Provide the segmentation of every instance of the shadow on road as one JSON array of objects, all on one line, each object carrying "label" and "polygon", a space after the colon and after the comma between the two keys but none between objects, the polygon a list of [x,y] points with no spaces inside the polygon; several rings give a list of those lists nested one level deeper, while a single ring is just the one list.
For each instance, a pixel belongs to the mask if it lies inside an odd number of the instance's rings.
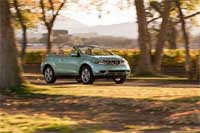
[{"label": "shadow on road", "polygon": [[[73,132],[78,132],[81,128],[86,127],[89,129],[114,131],[112,132],[125,131],[131,129],[130,125],[144,126],[149,125],[154,125],[161,126],[160,128],[152,130],[148,130],[142,129],[139,131],[148,132],[156,132],[173,131],[178,130],[182,131],[182,125],[174,126],[169,124],[164,120],[170,115],[174,113],[189,111],[196,109],[200,110],[200,106],[196,103],[200,101],[200,97],[189,97],[184,99],[185,101],[188,99],[196,99],[196,101],[190,101],[193,103],[183,103],[181,99],[177,99],[172,101],[151,101],[143,99],[137,100],[136,99],[122,98],[96,97],[88,96],[58,95],[36,94],[29,93],[23,96],[6,96],[1,100],[2,104],[0,107],[0,109],[8,113],[12,114],[23,113],[31,116],[36,113],[40,114],[44,113],[50,116],[62,118],[66,116],[70,118],[75,121],[81,121],[86,120],[91,122],[89,123],[80,123],[73,128]],[[193,128],[198,128],[197,126],[187,125],[188,127]],[[64,128],[60,124],[60,128]],[[57,125],[58,127],[57,129],[59,130],[59,125]]]}]

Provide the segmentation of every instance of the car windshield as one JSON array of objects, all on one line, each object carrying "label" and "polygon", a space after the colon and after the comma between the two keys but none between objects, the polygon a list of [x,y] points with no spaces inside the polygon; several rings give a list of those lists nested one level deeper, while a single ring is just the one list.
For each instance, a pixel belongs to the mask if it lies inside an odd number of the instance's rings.
[{"label": "car windshield", "polygon": [[79,48],[81,52],[82,53],[86,55],[98,56],[101,55],[105,56],[112,55],[112,53],[107,50],[103,48],[90,46],[87,46],[83,47],[79,47]]}]

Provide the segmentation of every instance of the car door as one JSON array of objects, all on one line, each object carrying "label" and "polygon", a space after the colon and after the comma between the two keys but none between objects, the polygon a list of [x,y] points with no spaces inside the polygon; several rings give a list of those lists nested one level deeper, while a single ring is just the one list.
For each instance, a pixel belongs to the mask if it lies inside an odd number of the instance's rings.
[{"label": "car door", "polygon": [[81,60],[81,58],[76,50],[73,49],[69,54],[60,56],[59,59],[59,63],[57,65],[59,68],[60,73],[59,71],[59,73],[66,75],[77,75],[79,71],[79,64]]}]

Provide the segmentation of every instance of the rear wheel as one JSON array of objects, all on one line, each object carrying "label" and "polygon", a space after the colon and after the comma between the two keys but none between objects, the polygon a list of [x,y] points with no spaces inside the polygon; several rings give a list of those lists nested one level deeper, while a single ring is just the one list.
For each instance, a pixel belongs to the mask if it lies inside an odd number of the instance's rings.
[{"label": "rear wheel", "polygon": [[126,80],[126,76],[119,76],[121,77],[117,77],[113,78],[113,79],[116,84],[123,84]]},{"label": "rear wheel", "polygon": [[91,68],[88,66],[84,66],[81,70],[81,80],[83,84],[93,84],[94,80],[94,78]]},{"label": "rear wheel", "polygon": [[47,66],[44,71],[44,78],[47,83],[55,83],[56,79],[53,69],[49,66]]}]

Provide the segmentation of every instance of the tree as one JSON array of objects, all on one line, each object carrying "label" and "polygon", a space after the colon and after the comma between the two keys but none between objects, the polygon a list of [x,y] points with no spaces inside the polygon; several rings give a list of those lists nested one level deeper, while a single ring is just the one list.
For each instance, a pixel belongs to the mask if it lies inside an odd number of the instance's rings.
[{"label": "tree", "polygon": [[[181,21],[176,19],[178,18],[178,10],[176,10],[176,4],[172,4],[171,11],[170,10],[171,14],[168,23],[168,29],[166,33],[166,38],[169,43],[169,48],[172,49],[176,49],[177,47],[177,42],[176,44],[177,36],[177,24],[181,23]],[[157,20],[162,18],[163,11],[162,10],[164,7],[163,1],[159,1],[161,2],[155,0],[151,0],[150,3],[150,8],[149,6],[148,11],[151,15],[150,14],[151,19],[148,22],[149,25],[153,27],[157,24],[152,23],[155,22]],[[183,18],[186,19],[184,20],[193,18],[192,19],[196,16],[200,14],[200,11],[196,11],[198,10],[196,9],[200,3],[200,1],[192,0],[189,2],[186,0],[180,0],[182,4],[183,6],[184,4],[184,9],[188,15]],[[156,32],[160,32],[160,29],[150,28],[151,29]],[[153,15],[156,14],[157,14],[158,12],[158,15]],[[191,13],[192,12],[194,13]]]},{"label": "tree", "polygon": [[38,11],[34,10],[35,9],[37,8],[36,2],[33,0],[12,0],[11,4],[12,6],[10,7],[16,9],[11,11],[13,11],[12,14],[15,24],[15,28],[21,28],[22,30],[22,42],[20,58],[21,57],[22,64],[24,64],[25,57],[28,40],[27,37],[27,32],[28,28],[33,28],[38,24],[39,20],[39,15]]},{"label": "tree", "polygon": [[40,5],[42,12],[42,20],[44,23],[46,27],[48,32],[47,43],[47,53],[50,53],[52,48],[52,31],[54,23],[56,19],[59,14],[60,10],[62,9],[65,4],[66,0],[40,0]]},{"label": "tree", "polygon": [[136,68],[136,75],[151,75],[154,73],[151,58],[151,41],[150,34],[148,28],[147,15],[148,15],[146,11],[144,0],[129,0],[123,1],[125,0],[120,0],[117,4],[118,8],[122,10],[132,7],[133,4],[135,3],[137,17],[138,31],[139,35],[138,37],[138,41],[140,52],[140,58],[138,64]]},{"label": "tree", "polygon": [[169,20],[168,24],[169,23],[168,25],[167,36],[166,38],[169,44],[168,48],[171,49],[177,49],[177,34],[178,32],[176,27],[170,19]]},{"label": "tree", "polygon": [[[161,29],[157,28],[159,26],[156,26],[156,22],[155,20],[165,17],[164,15],[163,17],[163,10],[165,5],[163,0],[162,2],[161,0],[161,2],[153,0],[154,1],[150,1],[150,7],[149,5],[148,11],[151,15],[150,14],[150,18],[153,18],[149,21],[148,22],[150,28],[148,29],[151,30],[152,33],[156,33],[157,34],[152,34],[153,37],[158,34],[159,34],[160,30]],[[176,35],[177,31],[177,30],[174,23],[175,20],[170,16],[169,15],[168,23],[168,27],[166,33],[166,41],[170,42],[169,43],[169,48],[172,49],[176,49],[177,47],[176,41],[177,33]],[[155,17],[154,17],[157,12],[159,15]]]},{"label": "tree", "polygon": [[[154,30],[158,31],[159,36],[158,39],[156,46],[156,50],[154,62],[154,66],[157,71],[160,72],[161,67],[162,55],[164,46],[164,42],[166,38],[171,44],[171,48],[176,48],[176,26],[177,24],[181,23],[181,20],[177,20],[177,13],[178,15],[180,11],[176,10],[176,4],[173,4],[171,1],[171,10],[168,9],[168,15],[165,12],[165,10],[162,10],[165,5],[166,8],[166,4],[170,3],[170,1],[168,0],[168,2],[165,0],[164,0],[165,4],[161,4],[164,2],[162,1],[160,2],[156,1],[152,1],[150,2],[150,6],[159,13],[160,16],[154,18],[148,21],[148,23],[151,23],[160,18],[162,18],[163,20],[163,21],[161,25],[161,29],[156,29]],[[194,11],[196,12],[186,16],[182,16],[182,20],[184,21],[187,19],[189,19],[197,15],[199,15],[200,11],[196,11],[196,6],[200,4],[200,2],[193,0],[190,2],[183,0],[179,0],[179,4],[181,2],[184,6],[184,10],[188,12]],[[168,16],[170,12],[171,12],[172,16]],[[187,35],[186,40],[189,40]],[[165,20],[165,24],[162,24],[164,23],[164,18]],[[167,19],[168,23],[167,25],[166,21]],[[164,32],[163,29],[163,28],[165,28]],[[165,18],[169,17],[168,18],[168,19]],[[183,30],[182,30],[183,32],[185,31]],[[166,34],[166,36],[163,35]],[[163,34],[162,36],[160,35]],[[165,7],[164,9],[166,9]],[[188,53],[187,51],[186,53]],[[187,58],[186,60],[188,60]],[[188,49],[189,51],[189,48]]]},{"label": "tree", "polygon": [[144,5],[144,1],[142,0],[135,0],[136,11],[137,13],[138,27],[139,37],[138,42],[139,40],[140,54],[141,52],[140,57],[139,63],[136,70],[136,74],[140,75],[147,74],[152,74],[153,72],[151,60],[151,56],[149,50],[150,52],[150,44],[151,46],[150,36],[148,31],[147,22],[146,14]]},{"label": "tree", "polygon": [[156,49],[154,61],[154,70],[156,70],[158,72],[162,71],[161,70],[161,66],[162,60],[163,50],[166,37],[166,33],[167,31],[169,18],[170,14],[171,0],[165,0],[164,3],[164,10],[162,14],[162,22],[158,38],[156,45]]},{"label": "tree", "polygon": [[181,23],[181,27],[185,43],[185,70],[188,77],[188,78],[192,78],[191,71],[192,71],[191,69],[191,65],[190,52],[189,43],[189,39],[186,29],[186,24],[184,19],[184,15],[181,7],[181,2],[180,4],[179,0],[176,0],[176,5],[178,9],[179,13],[179,15]]},{"label": "tree", "polygon": [[14,31],[11,25],[11,14],[9,8],[9,4],[7,0],[1,0],[0,3],[0,90],[2,91],[6,91],[7,88],[14,86],[20,86],[22,82],[22,80],[20,70],[20,66],[17,59],[17,52],[14,34]]},{"label": "tree", "polygon": [[25,23],[24,17],[23,17],[20,8],[19,10],[19,5],[17,0],[13,0],[14,5],[18,19],[19,20],[23,33],[22,31],[23,36],[22,34],[23,38],[22,44],[21,55],[21,59],[22,63],[24,63],[25,53],[27,45],[27,27]]}]

